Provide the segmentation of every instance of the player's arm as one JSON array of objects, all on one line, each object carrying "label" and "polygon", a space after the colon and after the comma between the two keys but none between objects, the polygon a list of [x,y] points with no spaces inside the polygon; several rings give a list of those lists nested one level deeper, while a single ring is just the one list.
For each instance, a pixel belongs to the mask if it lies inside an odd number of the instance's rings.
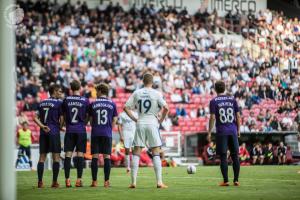
[{"label": "player's arm", "polygon": [[236,115],[236,121],[237,127],[238,137],[240,137],[240,131],[241,121],[241,117],[239,112],[237,112]]},{"label": "player's arm", "polygon": [[42,129],[47,133],[51,130],[50,129],[49,127],[45,125],[41,122],[39,117],[37,113],[34,118],[34,122]]},{"label": "player's arm", "polygon": [[65,116],[66,115],[61,115],[59,120],[60,122],[60,130],[65,131],[65,127],[64,129],[66,119]]},{"label": "player's arm", "polygon": [[160,125],[162,122],[163,122],[169,111],[169,109],[168,105],[166,105],[162,107],[162,115],[159,120]]},{"label": "player's arm", "polygon": [[124,140],[124,138],[122,130],[122,124],[120,118],[117,122],[118,130],[120,137],[121,142],[125,141]]},{"label": "player's arm", "polygon": [[133,93],[129,98],[125,105],[124,110],[127,115],[135,122],[137,122],[137,118],[133,115],[132,110],[134,108],[135,102],[135,93]]},{"label": "player's arm", "polygon": [[125,113],[135,122],[137,122],[137,120],[133,114],[132,113],[131,109],[129,107],[125,106],[124,109]]},{"label": "player's arm", "polygon": [[241,119],[240,115],[239,108],[237,101],[234,101],[234,108],[236,116],[236,121],[237,129],[238,137],[240,137],[240,133]]},{"label": "player's arm", "polygon": [[160,93],[159,92],[158,100],[158,104],[161,108],[162,106],[162,115],[159,120],[160,125],[162,122],[163,122],[169,111],[169,108],[166,102],[163,97],[164,96]]},{"label": "player's arm", "polygon": [[209,123],[209,127],[207,139],[210,143],[211,140],[211,136],[212,130],[214,126],[215,122],[215,114],[211,113],[210,116]]}]

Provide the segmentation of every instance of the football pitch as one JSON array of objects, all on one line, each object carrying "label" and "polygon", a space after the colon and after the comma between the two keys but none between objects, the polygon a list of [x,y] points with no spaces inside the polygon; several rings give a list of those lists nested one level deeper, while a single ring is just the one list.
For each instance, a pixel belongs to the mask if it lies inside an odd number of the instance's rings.
[{"label": "football pitch", "polygon": [[[197,174],[187,175],[185,167],[171,168],[163,168],[163,176],[164,182],[170,187],[167,189],[156,189],[154,172],[152,168],[140,168],[139,172],[137,188],[132,190],[127,188],[130,182],[130,175],[127,175],[124,168],[113,168],[111,174],[111,183],[112,187],[107,189],[103,188],[103,171],[101,167],[98,172],[98,182],[99,186],[96,188],[90,188],[91,178],[90,170],[85,170],[83,178],[84,187],[80,188],[65,188],[64,181],[64,173],[61,169],[59,177],[60,188],[56,189],[50,189],[52,175],[52,171],[45,171],[44,176],[44,180],[45,188],[39,190],[36,186],[37,178],[36,172],[17,172],[17,200],[46,200],[50,199],[57,200],[97,200],[101,199],[103,200],[126,199],[135,200],[154,199],[158,200],[167,199],[171,200],[178,199],[185,199],[189,200],[193,199],[228,200],[240,199],[245,200],[255,200],[259,199],[264,200],[278,200],[283,199],[294,200],[300,200],[300,174],[296,172],[300,170],[300,166],[257,166],[241,167],[240,183],[241,187],[228,186],[230,187],[219,187],[218,184],[221,180],[221,176],[219,167],[202,167],[197,167]],[[73,177],[72,184],[74,187],[76,175],[76,170],[71,170],[71,177]],[[232,169],[230,165],[229,170],[230,179],[232,182]]]}]

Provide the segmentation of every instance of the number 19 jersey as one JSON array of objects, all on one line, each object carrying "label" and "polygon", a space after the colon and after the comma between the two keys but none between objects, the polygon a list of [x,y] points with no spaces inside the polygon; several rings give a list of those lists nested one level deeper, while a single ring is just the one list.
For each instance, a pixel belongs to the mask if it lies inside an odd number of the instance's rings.
[{"label": "number 19 jersey", "polygon": [[138,124],[148,124],[158,126],[158,120],[157,116],[162,107],[166,106],[167,104],[163,97],[161,93],[151,88],[141,88],[143,89],[136,90],[130,97],[126,103],[126,107],[133,109],[137,108],[138,112]]},{"label": "number 19 jersey", "polygon": [[211,114],[215,114],[216,120],[216,128],[217,134],[226,135],[237,135],[237,130],[236,115],[239,111],[237,103],[234,97],[223,95],[221,95],[216,97],[210,101],[210,112]]}]

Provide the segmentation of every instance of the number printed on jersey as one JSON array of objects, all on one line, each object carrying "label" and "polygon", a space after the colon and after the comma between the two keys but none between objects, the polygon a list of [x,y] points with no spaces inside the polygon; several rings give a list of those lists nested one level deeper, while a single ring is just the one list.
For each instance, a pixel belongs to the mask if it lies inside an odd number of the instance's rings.
[{"label": "number printed on jersey", "polygon": [[146,113],[144,114],[148,113],[148,112],[151,108],[151,101],[148,99],[140,99],[139,101],[138,99],[139,108],[139,112],[142,113]]},{"label": "number printed on jersey", "polygon": [[235,119],[234,112],[233,108],[229,107],[231,108],[220,108],[219,111],[219,116],[221,123],[233,123],[234,119]]}]

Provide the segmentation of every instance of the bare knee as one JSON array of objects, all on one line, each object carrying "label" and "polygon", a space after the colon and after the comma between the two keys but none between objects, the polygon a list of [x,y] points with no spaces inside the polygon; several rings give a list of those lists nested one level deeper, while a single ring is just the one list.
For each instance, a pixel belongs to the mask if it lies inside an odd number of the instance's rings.
[{"label": "bare knee", "polygon": [[67,157],[71,158],[72,156],[72,152],[66,152],[65,157]]},{"label": "bare knee", "polygon": [[40,154],[39,158],[39,162],[45,162],[47,154]]},{"label": "bare knee", "polygon": [[53,153],[52,156],[54,162],[59,162],[60,160],[60,154],[58,153]]},{"label": "bare knee", "polygon": [[84,157],[84,153],[82,152],[77,152],[77,157]]}]

